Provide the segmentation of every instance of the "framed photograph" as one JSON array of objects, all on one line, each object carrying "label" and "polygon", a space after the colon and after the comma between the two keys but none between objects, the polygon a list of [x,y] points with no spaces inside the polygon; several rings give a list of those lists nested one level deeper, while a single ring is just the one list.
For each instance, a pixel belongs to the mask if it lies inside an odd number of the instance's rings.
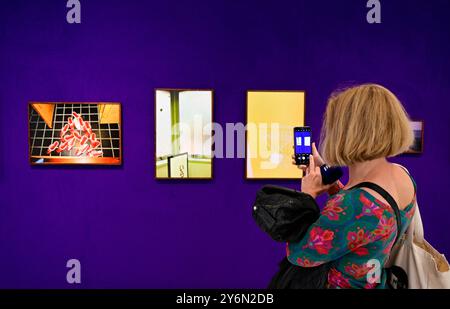
[{"label": "framed photograph", "polygon": [[31,165],[49,165],[68,164],[91,165],[120,165],[122,161],[121,122],[121,104],[108,102],[88,103],[30,102],[28,106],[29,156]]},{"label": "framed photograph", "polygon": [[413,144],[411,145],[409,150],[405,153],[410,154],[420,154],[423,152],[424,142],[424,121],[410,121],[414,136]]},{"label": "framed photograph", "polygon": [[293,134],[293,128],[297,126],[304,126],[305,120],[305,91],[247,91],[247,110],[246,151],[246,162],[245,171],[246,179],[300,179],[304,173],[292,164],[293,146],[294,139]]},{"label": "framed photograph", "polygon": [[213,90],[193,89],[155,89],[155,179],[164,179],[178,178],[185,179],[212,179],[212,138]]}]

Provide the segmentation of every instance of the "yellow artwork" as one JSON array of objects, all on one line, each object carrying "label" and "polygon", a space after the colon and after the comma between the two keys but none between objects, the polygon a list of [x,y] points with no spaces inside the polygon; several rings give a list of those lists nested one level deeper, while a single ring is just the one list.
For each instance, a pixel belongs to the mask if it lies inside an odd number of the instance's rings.
[{"label": "yellow artwork", "polygon": [[247,96],[247,122],[246,155],[246,178],[251,179],[297,179],[302,177],[302,171],[292,165],[293,145],[293,127],[304,126],[305,110],[305,93],[301,91],[248,91]]}]

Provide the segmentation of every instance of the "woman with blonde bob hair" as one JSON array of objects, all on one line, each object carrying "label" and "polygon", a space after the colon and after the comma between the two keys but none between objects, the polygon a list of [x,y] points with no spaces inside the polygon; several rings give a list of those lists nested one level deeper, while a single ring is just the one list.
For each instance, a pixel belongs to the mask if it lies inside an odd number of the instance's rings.
[{"label": "woman with blonde bob hair", "polygon": [[[413,136],[408,116],[401,103],[393,93],[380,85],[366,84],[333,93],[329,98],[324,118],[320,146],[324,158],[319,153],[314,145],[309,167],[300,166],[306,173],[302,180],[302,192],[309,194],[315,198],[326,191],[330,195],[319,219],[311,226],[303,239],[297,243],[287,243],[287,255],[290,262],[303,267],[314,267],[331,261],[331,268],[328,274],[328,288],[386,288],[386,274],[382,268],[387,261],[392,247],[398,234],[403,234],[409,225],[413,216],[416,193],[416,183],[403,167],[389,162],[387,158],[402,153],[408,149],[412,142]],[[319,166],[325,163],[332,165],[347,166],[349,170],[349,181],[345,186],[338,182],[331,185],[323,185]],[[387,201],[379,194],[371,189],[355,186],[363,182],[372,182],[386,190],[396,202],[400,210],[402,231],[397,231],[396,216],[394,211]],[[374,269],[375,264],[379,264],[379,269]]]}]

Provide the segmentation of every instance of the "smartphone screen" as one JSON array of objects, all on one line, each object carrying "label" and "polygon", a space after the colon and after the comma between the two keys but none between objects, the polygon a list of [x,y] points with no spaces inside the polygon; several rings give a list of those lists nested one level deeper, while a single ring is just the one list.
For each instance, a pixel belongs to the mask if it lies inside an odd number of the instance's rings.
[{"label": "smartphone screen", "polygon": [[294,140],[295,156],[295,160],[297,165],[309,165],[309,156],[312,152],[311,139],[311,127],[294,127]]}]

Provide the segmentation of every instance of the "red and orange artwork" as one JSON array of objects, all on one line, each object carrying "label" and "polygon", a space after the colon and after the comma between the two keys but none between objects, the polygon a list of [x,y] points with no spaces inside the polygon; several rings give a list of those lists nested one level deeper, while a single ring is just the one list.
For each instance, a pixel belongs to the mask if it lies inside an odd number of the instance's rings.
[{"label": "red and orange artwork", "polygon": [[30,163],[34,165],[65,164],[120,165],[122,161],[121,124],[121,103],[102,102],[98,103],[63,103],[31,102],[29,106],[29,145]]},{"label": "red and orange artwork", "polygon": [[54,151],[60,153],[65,150],[71,151],[73,148],[77,148],[76,155],[78,157],[82,156],[95,157],[99,157],[104,153],[97,149],[101,143],[96,139],[96,134],[92,132],[92,128],[89,121],[83,120],[83,117],[75,112],[73,112],[72,117],[68,117],[67,122],[61,130],[60,133],[60,141],[56,141],[48,147],[47,154],[50,154]]}]

